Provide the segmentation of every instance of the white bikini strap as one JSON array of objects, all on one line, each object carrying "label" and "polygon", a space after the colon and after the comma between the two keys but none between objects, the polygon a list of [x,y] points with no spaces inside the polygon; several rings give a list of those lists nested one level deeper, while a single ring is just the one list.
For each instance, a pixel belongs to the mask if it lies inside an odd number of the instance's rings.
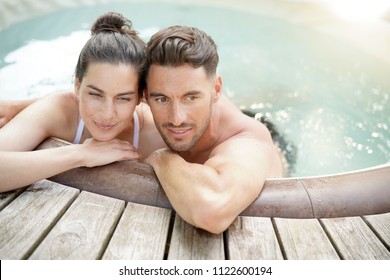
[{"label": "white bikini strap", "polygon": [[73,144],[80,144],[80,142],[82,135],[84,127],[84,123],[82,119],[81,118],[78,125],[77,132],[75,138],[73,142]]},{"label": "white bikini strap", "polygon": [[140,147],[139,146],[139,119],[136,111],[134,111],[133,117],[134,121],[134,125],[133,142],[133,146],[136,148]]}]

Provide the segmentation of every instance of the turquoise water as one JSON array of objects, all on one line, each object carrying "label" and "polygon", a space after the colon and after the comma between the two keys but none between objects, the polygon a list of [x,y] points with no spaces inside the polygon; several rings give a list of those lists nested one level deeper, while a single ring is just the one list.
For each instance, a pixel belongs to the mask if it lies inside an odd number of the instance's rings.
[{"label": "turquoise water", "polygon": [[0,32],[0,99],[17,99],[41,95],[55,91],[72,89],[73,71],[79,51],[89,35],[88,29],[97,16],[108,11],[119,11],[132,20],[135,29],[139,30],[145,41],[160,28],[175,24],[192,25],[204,30],[214,38],[218,46],[221,60],[219,71],[223,78],[225,92],[239,107],[264,115],[276,125],[282,134],[298,148],[297,161],[293,176],[312,176],[350,171],[390,162],[390,112],[389,108],[390,84],[387,78],[390,68],[388,64],[373,57],[336,38],[320,33],[313,29],[275,18],[220,8],[169,4],[127,3],[85,7],[60,11],[16,24]]}]

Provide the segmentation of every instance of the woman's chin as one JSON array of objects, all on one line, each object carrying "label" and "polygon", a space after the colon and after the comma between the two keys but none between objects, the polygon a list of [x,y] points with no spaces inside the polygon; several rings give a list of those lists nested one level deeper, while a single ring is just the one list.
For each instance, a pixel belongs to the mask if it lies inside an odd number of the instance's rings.
[{"label": "woman's chin", "polygon": [[114,137],[116,136],[108,135],[93,135],[92,137],[97,141],[104,142],[108,142],[116,138]]}]

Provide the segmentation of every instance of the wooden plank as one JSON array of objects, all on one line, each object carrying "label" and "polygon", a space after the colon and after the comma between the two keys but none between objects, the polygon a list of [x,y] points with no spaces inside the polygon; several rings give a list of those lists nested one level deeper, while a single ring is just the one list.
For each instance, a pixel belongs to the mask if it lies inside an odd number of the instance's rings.
[{"label": "wooden plank", "polygon": [[320,219],[337,249],[340,255],[344,259],[390,259],[390,253],[368,226],[360,217],[346,217],[342,218]]},{"label": "wooden plank", "polygon": [[365,216],[363,218],[370,226],[371,228],[377,235],[380,238],[387,248],[389,251],[390,245],[390,213],[384,213],[384,214]]},{"label": "wooden plank", "polygon": [[78,195],[79,190],[45,180],[32,185],[15,200],[6,207],[0,213],[0,259],[26,259],[55,224]]},{"label": "wooden plank", "polygon": [[97,259],[101,257],[107,245],[117,223],[123,211],[125,203],[124,201],[88,192],[82,192],[76,200],[47,236],[37,248],[29,259]]},{"label": "wooden plank", "polygon": [[19,189],[7,192],[1,193],[0,194],[0,210],[1,210],[7,206],[10,203],[22,192],[23,192],[24,188],[23,189]]},{"label": "wooden plank", "polygon": [[124,213],[104,254],[102,259],[151,260],[162,260],[164,256],[171,214],[171,210],[167,209],[132,203],[128,203]]},{"label": "wooden plank", "polygon": [[243,217],[239,216],[229,228],[227,232],[228,248],[228,255],[229,259],[250,260],[278,260],[283,259],[283,256],[270,218],[256,217]]},{"label": "wooden plank", "polygon": [[281,242],[282,250],[284,250],[285,256],[288,259],[301,260],[324,259],[340,259],[317,219],[290,219],[274,218],[276,230]]},{"label": "wooden plank", "polygon": [[216,235],[194,227],[183,220],[176,214],[168,256],[168,260],[206,260],[225,259],[223,242],[223,238],[222,234]]}]

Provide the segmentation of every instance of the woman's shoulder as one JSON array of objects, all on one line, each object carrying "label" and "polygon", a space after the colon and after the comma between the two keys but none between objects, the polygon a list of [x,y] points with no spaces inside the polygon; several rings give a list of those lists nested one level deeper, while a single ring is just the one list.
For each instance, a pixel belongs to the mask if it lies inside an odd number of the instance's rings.
[{"label": "woman's shoulder", "polygon": [[77,122],[79,114],[78,111],[78,103],[77,98],[74,93],[70,92],[63,92],[57,93],[50,94],[44,97],[38,101],[36,110],[45,111],[47,115],[47,126],[50,132],[54,134],[53,136],[66,140],[70,137],[68,135],[73,134],[74,127]]},{"label": "woman's shoulder", "polygon": [[[31,149],[36,146],[45,139],[49,137],[56,137],[67,141],[71,140],[74,135],[77,128],[78,107],[74,104],[78,102],[68,93],[67,94],[63,93],[59,94],[55,93],[40,98],[20,112],[5,128],[2,128],[3,139],[11,139],[15,138],[24,139],[16,149]],[[16,144],[12,144],[14,148]]]},{"label": "woman's shoulder", "polygon": [[78,118],[78,110],[79,112],[78,100],[76,96],[73,92],[62,92],[50,94],[44,97],[41,101],[47,104],[43,106],[48,106],[52,112],[60,118],[67,122],[72,121],[73,122],[75,118]]},{"label": "woman's shoulder", "polygon": [[56,93],[50,94],[44,97],[43,100],[50,102],[54,105],[58,105],[68,107],[78,107],[78,103],[76,95],[72,92],[58,92],[60,93]]}]

